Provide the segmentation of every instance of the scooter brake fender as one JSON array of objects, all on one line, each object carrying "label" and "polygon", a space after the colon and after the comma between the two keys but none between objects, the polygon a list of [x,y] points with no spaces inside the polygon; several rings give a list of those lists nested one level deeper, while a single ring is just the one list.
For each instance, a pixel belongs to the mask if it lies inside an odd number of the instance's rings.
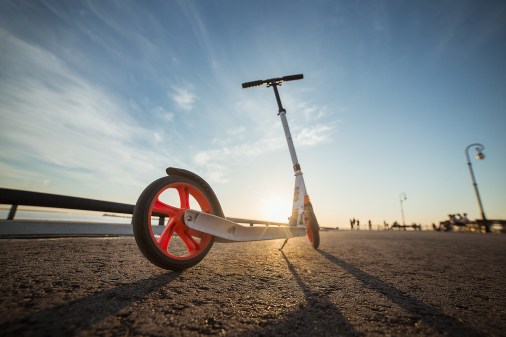
[{"label": "scooter brake fender", "polygon": [[166,173],[170,176],[179,176],[184,177],[190,179],[194,181],[202,187],[209,195],[211,197],[213,202],[216,207],[216,216],[222,217],[224,218],[225,216],[222,209],[218,199],[216,195],[208,183],[202,178],[196,174],[190,171],[183,169],[171,167],[166,169]]}]

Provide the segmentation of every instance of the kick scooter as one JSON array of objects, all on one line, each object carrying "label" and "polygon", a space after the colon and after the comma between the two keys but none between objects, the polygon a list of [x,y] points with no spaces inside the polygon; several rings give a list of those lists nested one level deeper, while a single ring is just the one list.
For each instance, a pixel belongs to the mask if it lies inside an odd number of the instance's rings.
[{"label": "kick scooter", "polygon": [[279,239],[285,239],[282,249],[290,237],[305,236],[316,250],[320,243],[319,226],[306,190],[300,165],[298,161],[286,116],[286,111],[282,105],[278,89],[284,82],[303,79],[303,74],[276,78],[243,83],[242,87],[247,88],[265,85],[273,88],[278,107],[278,114],[281,119],[295,174],[295,183],[292,213],[287,224],[234,218],[226,218],[217,197],[209,184],[195,173],[182,169],[169,167],[166,171],[168,175],[153,182],[142,192],[135,206],[132,220],[134,236],[139,249],[148,260],[161,268],[179,271],[192,267],[201,261],[208,253],[214,242],[232,242]]}]

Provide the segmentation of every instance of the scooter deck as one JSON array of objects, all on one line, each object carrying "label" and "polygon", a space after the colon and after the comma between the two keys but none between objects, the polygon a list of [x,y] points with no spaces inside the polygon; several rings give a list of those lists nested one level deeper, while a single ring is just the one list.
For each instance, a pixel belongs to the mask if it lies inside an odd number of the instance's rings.
[{"label": "scooter deck", "polygon": [[195,230],[210,234],[215,236],[217,242],[253,241],[262,240],[284,239],[306,235],[306,228],[293,226],[244,226],[227,219],[219,217],[214,215],[193,210],[186,210],[184,217],[184,221],[187,226]]}]

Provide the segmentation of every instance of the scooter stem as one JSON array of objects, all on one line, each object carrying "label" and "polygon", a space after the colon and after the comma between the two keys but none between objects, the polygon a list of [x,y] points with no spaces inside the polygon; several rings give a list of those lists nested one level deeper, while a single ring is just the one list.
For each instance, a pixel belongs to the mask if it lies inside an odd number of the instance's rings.
[{"label": "scooter stem", "polygon": [[292,137],[289,128],[286,116],[286,111],[282,105],[279,93],[277,87],[279,83],[273,83],[269,85],[273,87],[278,107],[278,115],[280,116],[282,123],[286,139],[288,144],[289,150],[293,165],[294,171],[296,176],[302,174],[300,166],[295,150]]}]

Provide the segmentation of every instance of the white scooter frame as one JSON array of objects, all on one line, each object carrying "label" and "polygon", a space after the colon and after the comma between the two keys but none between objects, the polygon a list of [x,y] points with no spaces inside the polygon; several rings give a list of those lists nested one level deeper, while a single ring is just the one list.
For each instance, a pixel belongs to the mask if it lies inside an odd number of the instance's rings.
[{"label": "white scooter frame", "polygon": [[[290,218],[290,226],[305,226],[303,223],[304,201],[308,197],[302,173],[295,149],[293,141],[286,116],[286,111],[282,105],[277,87],[285,80],[278,81],[269,80],[267,87],[273,87],[278,106],[278,114],[281,119],[291,158],[295,175],[294,200],[293,199],[292,215]],[[300,74],[301,75],[292,75],[293,79],[302,79],[304,75]]]},{"label": "white scooter frame", "polygon": [[[193,229],[205,232],[222,238],[226,240],[237,241],[248,241],[287,238],[304,235],[302,232],[293,228],[270,228],[262,229],[244,228],[233,221],[220,218],[207,214],[200,215],[198,211],[188,210],[185,219],[185,224]],[[242,88],[248,88],[262,85],[266,85],[273,88],[278,106],[278,114],[281,119],[295,174],[295,182],[293,203],[292,210],[288,225],[306,229],[306,225],[304,222],[304,211],[308,212],[309,197],[307,193],[302,172],[297,156],[286,116],[286,110],[283,106],[279,95],[278,86],[287,81],[303,79],[303,74],[265,80],[242,83]]]}]

